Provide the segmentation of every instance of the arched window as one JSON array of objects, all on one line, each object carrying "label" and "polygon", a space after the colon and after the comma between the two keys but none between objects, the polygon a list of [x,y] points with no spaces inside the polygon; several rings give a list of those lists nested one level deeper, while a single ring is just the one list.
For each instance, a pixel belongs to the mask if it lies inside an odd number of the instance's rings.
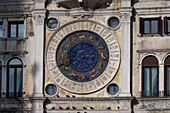
[{"label": "arched window", "polygon": [[156,58],[153,56],[149,56],[145,58],[142,63],[142,96],[158,96],[158,88],[159,86],[158,79],[159,81],[158,76],[159,78],[158,73],[158,62],[157,58]]},{"label": "arched window", "polygon": [[165,96],[170,96],[170,56],[168,56],[165,61],[165,65],[164,70],[165,74],[163,75],[165,75],[164,80],[164,84],[165,82],[164,86]]},{"label": "arched window", "polygon": [[8,62],[8,67],[7,72],[8,70],[7,79],[7,97],[21,97],[22,95],[22,77],[23,69],[23,65],[20,59],[16,58],[11,60]]}]

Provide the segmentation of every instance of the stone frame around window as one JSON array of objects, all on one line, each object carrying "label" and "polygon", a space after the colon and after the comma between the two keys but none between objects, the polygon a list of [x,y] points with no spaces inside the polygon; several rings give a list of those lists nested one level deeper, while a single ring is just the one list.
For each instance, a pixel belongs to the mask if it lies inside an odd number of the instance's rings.
[{"label": "stone frame around window", "polygon": [[[118,84],[115,82],[111,83],[109,83],[106,88],[106,92],[109,97],[117,97],[118,96],[120,92],[120,88]],[[118,92],[117,93],[113,95],[109,94],[108,89],[108,87],[111,85],[115,85],[113,84],[117,85],[118,89]]]},{"label": "stone frame around window", "polygon": [[[162,18],[160,17],[154,17],[146,18],[140,17],[139,20],[139,33],[142,35],[149,35],[147,34],[151,35],[156,34],[160,34],[161,36],[162,32]],[[152,26],[151,21],[154,21],[152,20],[157,20],[157,32],[156,33],[152,33]],[[149,21],[149,29],[148,33],[143,32],[145,31],[144,23],[145,21]]]},{"label": "stone frame around window", "polygon": [[4,96],[1,98],[8,98],[6,97],[7,89],[7,84],[6,86],[7,82],[7,67],[8,63],[11,59],[16,58],[20,59],[23,65],[22,64],[23,68],[23,74],[22,72],[23,76],[22,81],[23,79],[22,86],[22,94],[23,92],[22,97],[25,97],[25,92],[26,78],[26,74],[25,76],[26,72],[25,73],[26,69],[25,58],[18,55],[16,56],[8,56],[5,60],[4,58],[4,63],[2,69],[2,76],[3,74],[2,81],[2,86],[4,86],[2,90],[4,91],[0,93]]},{"label": "stone frame around window", "polygon": [[[53,16],[49,16],[51,17],[48,17],[45,23],[46,28],[50,31],[53,31],[57,29],[58,27],[59,29],[60,23],[59,19]],[[51,29],[47,26],[48,22],[49,19],[53,19],[53,18],[57,20],[58,21],[58,25],[53,29]]]},{"label": "stone frame around window", "polygon": [[22,21],[23,21],[24,27],[24,36],[22,37],[12,37],[12,39],[18,39],[18,38],[22,39],[23,37],[23,40],[26,36],[26,18],[12,18],[8,17],[10,18],[0,20],[1,22],[2,20],[3,26],[3,36],[0,38],[11,39],[11,37],[9,35],[9,24],[8,26],[9,22],[14,22],[17,21],[15,22]]},{"label": "stone frame around window", "polygon": [[[115,15],[116,16],[110,16],[106,18],[106,24],[108,27],[109,28],[113,30],[116,30],[120,27],[121,23],[120,18],[119,17]],[[118,23],[117,27],[113,28],[110,26],[109,25],[109,20],[112,18],[117,18],[119,21],[119,25]]]},{"label": "stone frame around window", "polygon": [[[45,96],[50,97],[55,97],[59,92],[59,88],[55,83],[49,82],[45,85],[44,90]],[[48,85],[52,85],[56,86],[57,90],[55,94],[53,95],[51,95],[47,94],[46,89],[46,88]]]}]

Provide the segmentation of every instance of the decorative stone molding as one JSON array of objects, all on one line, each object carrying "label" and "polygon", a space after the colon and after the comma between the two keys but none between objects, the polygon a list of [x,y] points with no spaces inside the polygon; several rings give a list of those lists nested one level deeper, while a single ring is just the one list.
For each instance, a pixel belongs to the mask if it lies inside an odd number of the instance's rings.
[{"label": "decorative stone molding", "polygon": [[44,25],[44,21],[46,16],[45,17],[46,11],[47,10],[34,10],[33,13],[33,17],[35,21],[35,25]]},{"label": "decorative stone molding", "polygon": [[111,4],[112,0],[56,0],[56,3],[63,7],[67,9],[77,8],[82,7],[85,9],[89,8],[94,9],[101,7],[102,8],[106,8]]},{"label": "decorative stone molding", "polygon": [[45,16],[43,15],[34,15],[35,24],[39,24],[43,25],[44,24],[44,20]]},{"label": "decorative stone molding", "polygon": [[103,98],[105,97],[99,98],[83,98],[79,97],[73,98],[68,98],[62,97],[60,98],[52,97],[47,98],[51,101],[91,101],[89,102],[96,101],[104,101],[102,102],[107,101],[113,101],[111,102],[116,101],[130,101],[134,98],[132,97],[118,97],[112,98],[114,97],[110,98]]},{"label": "decorative stone molding", "polygon": [[92,9],[88,9],[88,11],[86,11],[82,8],[73,8],[75,9],[71,9],[69,13],[70,15],[76,18],[81,19],[87,19],[92,17],[93,15],[93,10]]},{"label": "decorative stone molding", "polygon": [[122,13],[120,14],[121,20],[121,22],[130,22],[131,14],[132,13]]}]

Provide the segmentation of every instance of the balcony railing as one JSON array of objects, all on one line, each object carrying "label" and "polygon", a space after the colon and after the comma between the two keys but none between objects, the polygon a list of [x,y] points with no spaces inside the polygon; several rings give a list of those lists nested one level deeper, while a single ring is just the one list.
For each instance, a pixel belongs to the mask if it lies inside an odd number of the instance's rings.
[{"label": "balcony railing", "polygon": [[160,95],[160,91],[141,91],[140,94],[141,97],[155,97]]},{"label": "balcony railing", "polygon": [[170,90],[164,90],[166,91],[162,91],[162,94],[165,96],[170,96]]},{"label": "balcony railing", "polygon": [[157,97],[170,96],[170,90],[166,91],[141,91],[140,94],[141,97]]},{"label": "balcony railing", "polygon": [[6,97],[9,98],[13,98],[24,97],[22,96],[26,93],[24,92],[10,92],[6,94]]}]

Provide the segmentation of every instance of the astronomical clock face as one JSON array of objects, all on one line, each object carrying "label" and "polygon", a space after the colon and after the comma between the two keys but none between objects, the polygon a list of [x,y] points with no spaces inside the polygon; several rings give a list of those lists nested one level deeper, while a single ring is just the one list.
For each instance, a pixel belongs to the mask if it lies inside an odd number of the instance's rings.
[{"label": "astronomical clock face", "polygon": [[112,33],[106,28],[102,25],[98,23],[91,21],[76,21],[63,26],[53,34],[48,42],[46,49],[46,66],[49,74],[51,78],[56,84],[68,91],[81,94],[90,93],[100,89],[112,80],[118,70],[120,58],[120,51],[119,46],[116,39]]}]

